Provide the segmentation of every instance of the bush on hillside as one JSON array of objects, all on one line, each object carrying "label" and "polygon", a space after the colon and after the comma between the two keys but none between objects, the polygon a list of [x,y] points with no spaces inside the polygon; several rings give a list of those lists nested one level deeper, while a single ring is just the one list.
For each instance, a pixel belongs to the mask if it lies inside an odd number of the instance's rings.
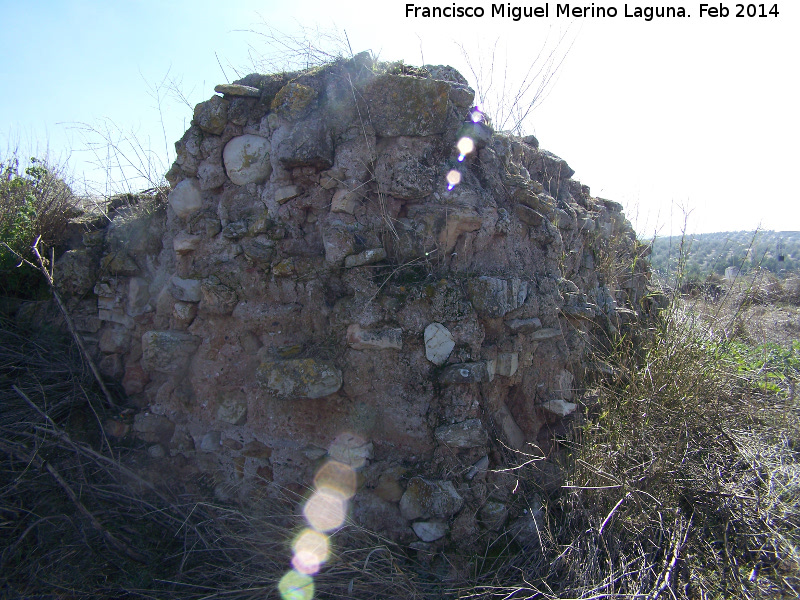
[{"label": "bush on hillside", "polygon": [[40,248],[53,248],[60,244],[64,237],[69,217],[74,214],[76,199],[60,168],[38,158],[31,158],[28,166],[23,168],[18,157],[14,155],[0,163],[0,296],[35,297],[45,288],[39,272],[32,267],[24,264],[20,257],[29,260],[33,259],[31,249],[35,241],[40,238]]}]

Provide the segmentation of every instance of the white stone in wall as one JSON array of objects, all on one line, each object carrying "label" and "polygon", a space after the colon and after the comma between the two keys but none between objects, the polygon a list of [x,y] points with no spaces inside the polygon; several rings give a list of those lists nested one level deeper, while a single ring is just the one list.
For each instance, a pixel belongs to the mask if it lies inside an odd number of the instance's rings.
[{"label": "white stone in wall", "polygon": [[439,323],[432,323],[425,328],[424,336],[426,351],[426,358],[431,362],[437,365],[441,365],[445,363],[453,349],[455,345],[452,335],[446,327]]},{"label": "white stone in wall", "polygon": [[574,380],[574,376],[569,371],[561,370],[561,372],[557,375],[555,385],[555,391],[559,396],[565,400],[572,400],[574,396],[573,384]]},{"label": "white stone in wall", "polygon": [[190,178],[182,181],[171,191],[168,197],[169,204],[177,216],[182,219],[186,219],[201,209],[202,205],[202,199],[200,185],[196,178]]},{"label": "white stone in wall", "polygon": [[268,179],[272,171],[270,163],[270,141],[264,137],[248,134],[233,138],[226,145],[223,151],[223,159],[226,171],[230,180],[237,185],[245,185],[249,183],[260,183]]},{"label": "white stone in wall", "polygon": [[564,417],[576,411],[577,405],[562,399],[553,399],[543,404],[542,406],[545,410],[561,417]]},{"label": "white stone in wall", "polygon": [[412,525],[412,527],[416,535],[424,542],[433,542],[445,536],[447,532],[447,525],[443,523],[435,521],[431,521],[427,522],[417,522]]}]

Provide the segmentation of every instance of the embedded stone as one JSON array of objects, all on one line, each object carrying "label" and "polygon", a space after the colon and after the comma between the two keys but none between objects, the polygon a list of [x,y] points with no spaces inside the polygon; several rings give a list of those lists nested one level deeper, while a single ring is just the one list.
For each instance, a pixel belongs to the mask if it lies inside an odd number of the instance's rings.
[{"label": "embedded stone", "polygon": [[279,162],[285,169],[292,169],[296,167],[312,167],[317,170],[329,169],[333,165],[335,151],[328,121],[323,119],[311,120],[302,120],[296,123],[287,131],[283,128],[273,134],[272,150],[276,155]]},{"label": "embedded stone", "polygon": [[256,264],[263,265],[269,264],[275,255],[275,242],[267,237],[262,235],[254,238],[248,238],[242,242],[243,252],[246,258]]},{"label": "embedded stone", "polygon": [[272,168],[270,162],[270,141],[266,138],[256,135],[248,134],[233,138],[226,145],[223,151],[223,160],[228,177],[234,184],[241,186],[251,183],[260,183],[267,180],[271,176]]},{"label": "embedded stone", "polygon": [[197,316],[198,308],[197,303],[191,302],[177,301],[173,306],[172,319],[173,317],[175,327],[179,329],[184,329],[188,328]]},{"label": "embedded stone", "polygon": [[217,452],[221,444],[221,435],[219,431],[211,431],[202,436],[199,448],[202,452],[209,453]]},{"label": "embedded stone", "polygon": [[424,521],[412,523],[412,528],[416,535],[424,542],[432,542],[442,538],[446,535],[448,528],[446,524],[438,521]]},{"label": "embedded stone", "polygon": [[221,97],[214,96],[207,101],[197,104],[194,110],[194,123],[206,132],[216,135],[221,134],[227,123],[227,112],[229,102]]},{"label": "embedded stone", "polygon": [[400,509],[403,517],[409,520],[435,518],[446,519],[460,511],[465,501],[457,492],[452,482],[439,480],[431,481],[418,477],[414,477],[409,482],[405,492],[400,500]]},{"label": "embedded stone", "polygon": [[517,352],[510,352],[508,353],[499,353],[495,361],[495,373],[502,376],[509,377],[513,376],[517,372],[519,363],[519,356]]},{"label": "embedded stone", "polygon": [[501,317],[507,313],[523,305],[527,297],[528,289],[528,282],[516,278],[508,280],[487,276],[482,276],[469,281],[468,287],[472,304],[480,315],[495,318]]},{"label": "embedded stone", "polygon": [[202,281],[200,285],[201,299],[200,307],[204,312],[212,314],[225,315],[231,314],[238,303],[238,296],[236,292],[228,286],[222,283],[215,275]]},{"label": "embedded stone", "polygon": [[125,372],[122,381],[123,388],[128,396],[131,396],[142,392],[149,381],[149,377],[140,364],[137,362],[126,366]]},{"label": "embedded stone", "polygon": [[182,181],[171,191],[168,197],[168,201],[175,214],[181,219],[185,219],[191,216],[197,212],[202,208],[202,200],[200,184],[196,178],[190,178]]},{"label": "embedded stone", "polygon": [[260,386],[270,391],[279,399],[290,400],[305,398],[318,398],[328,396],[339,390],[342,384],[342,375],[340,370],[332,365],[309,358],[278,361],[265,361],[256,369],[256,379]]},{"label": "embedded stone", "polygon": [[199,302],[201,299],[201,281],[194,279],[185,279],[177,277],[171,277],[169,291],[175,299],[187,302]]},{"label": "embedded stone", "polygon": [[485,505],[479,511],[481,523],[490,530],[495,531],[499,531],[504,525],[509,513],[506,505],[500,502],[494,501],[487,501]]},{"label": "embedded stone", "polygon": [[331,212],[341,212],[351,214],[353,214],[359,203],[356,194],[349,190],[343,189],[338,189],[334,194],[331,204]]},{"label": "embedded stone", "polygon": [[153,371],[170,374],[181,371],[188,365],[189,359],[199,345],[195,337],[191,335],[174,331],[147,331],[142,336],[142,366],[148,371]]},{"label": "embedded stone", "polygon": [[260,459],[269,459],[272,454],[272,449],[264,444],[257,440],[254,440],[245,444],[242,450],[242,455],[248,457]]},{"label": "embedded stone", "polygon": [[472,448],[484,446],[488,441],[488,434],[480,419],[472,419],[458,423],[437,427],[434,433],[436,439],[440,442],[450,447],[457,448]]},{"label": "embedded stone", "polygon": [[545,328],[533,332],[530,338],[534,341],[542,341],[558,337],[562,335],[561,329],[549,328]]},{"label": "embedded stone", "polygon": [[377,135],[382,137],[399,136],[426,136],[444,133],[447,114],[447,107],[450,85],[443,81],[398,75],[388,74],[374,78],[367,86],[364,92],[364,96],[369,106],[370,119]]},{"label": "embedded stone", "polygon": [[541,405],[544,410],[560,417],[564,417],[575,412],[577,408],[577,404],[561,399],[554,399],[544,403]]},{"label": "embedded stone", "polygon": [[431,323],[425,328],[424,337],[426,352],[426,358],[431,362],[437,365],[441,365],[445,363],[450,355],[455,345],[452,335],[446,327],[439,323]]},{"label": "embedded stone", "polygon": [[296,272],[296,262],[293,257],[289,257],[282,260],[273,266],[271,272],[276,277],[288,277],[294,275]]},{"label": "embedded stone", "polygon": [[502,433],[508,446],[513,449],[518,450],[523,450],[525,445],[525,438],[524,434],[519,426],[516,422],[506,405],[501,401],[498,408],[492,415],[494,421]]},{"label": "embedded stone", "polygon": [[527,225],[533,227],[539,227],[546,218],[542,214],[523,204],[516,204],[514,208],[514,212],[520,220]]},{"label": "embedded stone", "polygon": [[334,460],[347,465],[355,469],[360,469],[366,465],[368,461],[373,458],[373,444],[354,434],[347,432],[338,435],[331,443],[328,448],[328,456]]},{"label": "embedded stone", "polygon": [[386,259],[387,258],[387,254],[384,248],[372,248],[358,254],[346,256],[345,259],[345,268],[351,268],[376,263]]},{"label": "embedded stone", "polygon": [[149,457],[154,459],[158,459],[166,457],[166,451],[163,445],[159,444],[155,444],[148,447],[146,451]]},{"label": "embedded stone", "polygon": [[174,432],[175,428],[175,424],[166,417],[147,412],[135,414],[133,425],[133,429],[137,437],[147,442],[156,443],[168,443]]},{"label": "embedded stone", "polygon": [[97,276],[97,263],[96,258],[92,253],[85,250],[68,250],[56,261],[54,271],[54,280],[57,287],[60,292],[69,296],[81,297],[93,289]]},{"label": "embedded stone", "polygon": [[236,393],[234,394],[227,394],[223,399],[218,407],[216,415],[218,420],[234,425],[242,425],[247,419],[247,399],[241,394]]},{"label": "embedded stone", "polygon": [[170,441],[169,446],[171,454],[194,452],[195,448],[194,440],[188,432],[184,430],[176,430]]},{"label": "embedded stone", "polygon": [[325,254],[325,259],[327,263],[335,266],[341,266],[345,258],[353,252],[355,245],[355,239],[352,233],[340,225],[325,228],[322,235]]},{"label": "embedded stone", "polygon": [[469,482],[473,479],[478,475],[482,473],[487,473],[489,466],[489,460],[488,456],[483,456],[471,466],[465,477]]},{"label": "embedded stone", "polygon": [[373,492],[383,500],[387,502],[395,503],[399,502],[404,492],[400,482],[405,471],[405,469],[398,467],[392,467],[382,472],[378,479],[378,482]]},{"label": "embedded stone", "polygon": [[574,397],[574,389],[573,387],[574,377],[571,372],[562,369],[557,375],[555,379],[554,392],[558,394],[560,398],[569,401]]},{"label": "embedded stone", "polygon": [[103,330],[100,337],[98,346],[101,351],[107,353],[124,353],[128,349],[131,336],[130,332],[126,329],[118,327],[111,327]]},{"label": "embedded stone", "polygon": [[275,192],[274,195],[275,200],[279,203],[282,204],[300,195],[301,192],[297,185],[289,185],[278,188]]},{"label": "embedded stone", "polygon": [[485,362],[473,362],[471,363],[463,363],[450,365],[440,374],[439,381],[444,384],[455,384],[472,383],[488,381],[490,375]]},{"label": "embedded stone", "polygon": [[239,220],[227,224],[222,230],[222,236],[226,239],[234,241],[237,241],[243,237],[248,233],[248,223],[244,220]]},{"label": "embedded stone", "polygon": [[173,239],[173,248],[176,254],[183,255],[193,252],[198,248],[202,240],[202,237],[198,235],[193,235],[183,232],[179,232]]},{"label": "embedded stone", "polygon": [[292,81],[283,86],[275,95],[271,103],[271,109],[284,118],[295,120],[299,119],[307,111],[318,95],[314,89],[296,82]]},{"label": "embedded stone", "polygon": [[260,97],[260,90],[257,88],[249,86],[237,84],[220,84],[215,86],[214,91],[226,95],[246,97],[252,97],[256,98]]},{"label": "embedded stone", "polygon": [[201,162],[197,170],[197,178],[199,182],[201,190],[211,190],[222,186],[226,180],[225,172],[218,158],[214,159],[207,159]]},{"label": "embedded stone", "polygon": [[122,438],[126,436],[130,431],[130,425],[119,420],[115,419],[107,419],[103,425],[103,429],[106,434],[113,437]]},{"label": "embedded stone", "polygon": [[513,333],[530,333],[539,329],[541,329],[542,325],[541,320],[537,318],[530,318],[528,319],[513,319],[506,322],[506,324]]},{"label": "embedded stone", "polygon": [[349,346],[357,350],[388,349],[402,349],[402,329],[396,328],[375,331],[362,329],[358,324],[351,324],[347,330],[347,342]]},{"label": "embedded stone", "polygon": [[114,275],[119,275],[128,276],[138,274],[139,268],[135,261],[127,252],[121,251],[115,251],[104,256],[101,260],[100,265],[101,271]]}]

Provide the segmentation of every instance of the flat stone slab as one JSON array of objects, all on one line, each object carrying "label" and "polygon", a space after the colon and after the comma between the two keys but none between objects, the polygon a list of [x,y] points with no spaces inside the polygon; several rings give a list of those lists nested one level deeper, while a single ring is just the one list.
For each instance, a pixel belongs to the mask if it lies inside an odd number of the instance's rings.
[{"label": "flat stone slab", "polygon": [[261,93],[259,89],[254,87],[237,84],[220,84],[215,86],[214,91],[218,93],[234,96],[251,97],[259,98]]},{"label": "flat stone slab", "polygon": [[260,386],[267,389],[281,399],[292,400],[306,398],[318,398],[328,396],[339,390],[342,384],[342,374],[340,370],[332,365],[311,359],[295,359],[282,361],[265,361],[256,369],[256,379]]},{"label": "flat stone slab", "polygon": [[440,442],[450,447],[457,448],[471,448],[484,446],[488,441],[488,434],[480,419],[472,419],[458,423],[437,427],[434,433],[436,439]]},{"label": "flat stone slab", "polygon": [[561,330],[553,328],[545,328],[534,332],[531,337],[533,341],[541,341],[558,337],[562,335]]},{"label": "flat stone slab", "polygon": [[386,259],[388,257],[385,249],[381,247],[367,250],[358,254],[347,256],[345,259],[345,268],[351,268],[376,263]]},{"label": "flat stone slab", "polygon": [[561,417],[564,417],[575,412],[577,408],[577,404],[561,399],[553,399],[542,404],[542,408],[547,411]]},{"label": "flat stone slab", "polygon": [[506,324],[513,333],[530,333],[539,329],[541,329],[542,325],[541,320],[537,318],[531,318],[527,319],[513,319],[506,322]]},{"label": "flat stone slab", "polygon": [[357,324],[353,324],[348,327],[347,334],[347,341],[349,346],[357,350],[363,350],[402,349],[402,329],[398,328],[393,328],[381,330],[364,330]]}]

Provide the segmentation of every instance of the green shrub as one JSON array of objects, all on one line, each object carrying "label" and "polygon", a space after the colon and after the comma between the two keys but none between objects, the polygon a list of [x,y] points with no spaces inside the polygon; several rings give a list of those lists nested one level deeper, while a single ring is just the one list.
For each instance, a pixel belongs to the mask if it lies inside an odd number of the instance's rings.
[{"label": "green shrub", "polygon": [[74,212],[75,198],[59,169],[42,160],[31,158],[28,166],[22,169],[18,157],[14,156],[0,163],[0,295],[29,298],[38,296],[47,288],[40,274],[35,268],[25,264],[21,259],[33,260],[31,249],[36,239],[40,237],[40,249],[53,248],[62,242],[70,216]]}]

